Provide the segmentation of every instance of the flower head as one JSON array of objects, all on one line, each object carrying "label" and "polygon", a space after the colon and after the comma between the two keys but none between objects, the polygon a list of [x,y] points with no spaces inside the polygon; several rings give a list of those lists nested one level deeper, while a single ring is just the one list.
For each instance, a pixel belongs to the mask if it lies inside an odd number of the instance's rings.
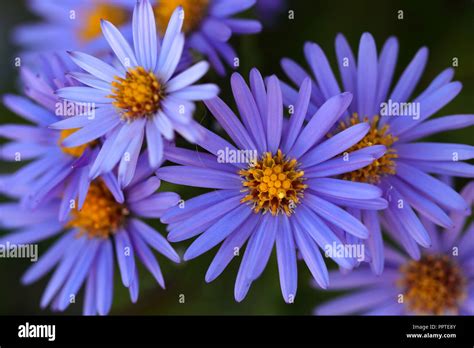
[{"label": "flower head", "polygon": [[[190,199],[183,207],[173,208],[162,217],[162,221],[169,224],[169,241],[176,242],[199,236],[186,251],[183,259],[191,260],[223,242],[207,272],[206,281],[212,281],[222,272],[247,241],[235,286],[235,299],[240,302],[246,295],[252,282],[263,272],[274,246],[276,247],[282,293],[286,302],[292,302],[296,294],[297,283],[296,254],[298,249],[320,287],[326,288],[328,284],[327,269],[318,249],[333,245],[340,246],[351,236],[367,238],[368,230],[357,218],[340,207],[365,207],[369,209],[384,209],[387,203],[380,196],[382,191],[373,185],[329,178],[367,165],[386,150],[383,146],[367,147],[348,157],[340,155],[364,137],[370,128],[366,123],[351,127],[329,139],[325,135],[346,109],[352,98],[351,93],[337,95],[324,104],[305,126],[304,121],[311,93],[311,84],[309,78],[302,84],[294,114],[287,120],[283,114],[282,96],[278,79],[274,76],[269,77],[266,85],[257,69],[252,69],[250,76],[250,89],[240,74],[232,74],[231,83],[240,118],[219,98],[206,101],[207,107],[229,136],[232,143],[207,130],[205,139],[197,143],[209,153],[197,152],[169,146],[165,155],[167,159],[181,165],[164,167],[157,170],[158,177],[171,183],[215,189],[213,191]],[[343,268],[351,269],[357,261],[353,258],[333,255],[333,259]]]},{"label": "flower head", "polygon": [[[161,182],[153,175],[153,170],[147,163],[146,153],[139,158],[139,169],[128,187],[122,192],[113,174],[106,180],[99,178],[90,183],[82,208],[78,207],[77,202],[70,207],[67,221],[63,223],[57,221],[57,211],[62,203],[56,198],[34,210],[26,210],[16,203],[3,203],[0,210],[0,226],[18,230],[0,239],[0,244],[5,245],[32,244],[52,237],[59,236],[50,248],[25,274],[22,279],[23,284],[30,284],[42,277],[50,271],[55,270],[41,298],[41,308],[49,306],[54,310],[64,311],[70,304],[70,299],[76,297],[84,284],[85,290],[83,309],[85,315],[107,314],[112,306],[114,277],[114,260],[116,256],[123,285],[129,289],[132,302],[137,302],[139,283],[138,271],[135,258],[139,259],[155,278],[159,285],[164,288],[164,278],[153,253],[153,249],[175,262],[180,262],[179,257],[169,243],[156,231],[140,219],[147,218],[159,218],[169,208],[177,204],[180,198],[177,194],[169,192],[156,192]],[[122,197],[119,202],[116,197]]]},{"label": "flower head", "polygon": [[97,105],[95,118],[73,117],[54,124],[51,128],[60,129],[81,128],[63,142],[68,146],[78,146],[104,136],[105,138],[97,159],[92,166],[90,173],[91,179],[110,171],[120,161],[118,174],[120,185],[124,187],[129,184],[136,168],[136,162],[145,140],[147,145],[150,165],[155,169],[163,158],[163,140],[173,140],[175,130],[189,141],[194,142],[203,135],[192,118],[195,107],[193,101],[213,98],[218,92],[218,88],[212,84],[191,85],[206,73],[209,64],[201,62],[175,76],[175,71],[180,59],[184,43],[184,37],[181,31],[183,19],[180,15],[182,10],[178,8],[173,13],[162,42],[157,36],[155,22],[151,6],[147,0],[139,0],[135,6],[133,20],[133,50],[115,26],[105,20],[101,22],[102,32],[120,63],[116,66],[112,66],[92,56],[78,52],[70,52],[71,59],[88,73],[77,72],[70,75],[89,87],[70,87],[62,88],[57,91],[58,95],[67,100],[93,103]]},{"label": "flower head", "polygon": [[22,25],[14,31],[13,39],[26,50],[27,58],[34,58],[38,52],[61,52],[67,50],[81,50],[95,54],[103,54],[107,52],[107,43],[101,35],[100,20],[105,19],[120,27],[127,37],[131,36],[131,28],[129,19],[135,2],[127,0],[83,0],[73,3],[67,0],[31,0],[27,2],[30,10],[41,18],[44,22]]},{"label": "flower head", "polygon": [[0,187],[2,192],[12,196],[21,198],[23,206],[34,208],[47,201],[61,196],[61,202],[59,212],[59,219],[63,220],[67,217],[70,201],[79,197],[79,206],[82,207],[89,183],[88,172],[99,151],[100,140],[89,141],[77,146],[66,147],[64,143],[65,138],[76,132],[75,128],[60,131],[48,128],[51,124],[62,120],[66,117],[81,114],[85,117],[90,117],[95,109],[80,106],[73,103],[64,103],[55,95],[54,91],[65,86],[79,86],[79,83],[66,74],[69,69],[69,62],[56,55],[45,55],[40,57],[41,64],[36,72],[25,67],[21,71],[22,82],[26,97],[8,94],[3,97],[4,104],[11,110],[33,124],[6,124],[0,126],[0,136],[12,140],[1,147],[2,161],[30,162],[15,173],[1,178]]},{"label": "flower head", "polygon": [[[469,145],[426,142],[417,142],[417,140],[445,130],[462,128],[474,124],[474,115],[452,115],[432,120],[428,119],[455,98],[461,89],[461,82],[451,82],[454,70],[449,68],[440,73],[424,91],[416,97],[411,96],[421,77],[427,61],[428,51],[426,47],[421,48],[403,72],[399,80],[391,88],[398,52],[398,41],[389,37],[378,56],[374,39],[368,32],[361,36],[357,60],[343,35],[338,35],[336,39],[336,52],[343,89],[352,93],[354,98],[346,113],[342,115],[338,125],[332,130],[332,134],[342,131],[348,127],[366,122],[370,125],[370,132],[348,151],[359,150],[367,146],[384,145],[388,150],[370,165],[342,175],[342,179],[358,182],[376,183],[384,192],[384,196],[389,202],[388,208],[379,215],[363,219],[368,222],[370,234],[367,244],[372,256],[371,264],[375,273],[380,274],[383,269],[384,252],[379,222],[384,221],[390,234],[401,240],[404,247],[412,258],[420,259],[420,251],[418,246],[429,247],[432,243],[426,227],[419,218],[423,217],[449,230],[454,225],[447,213],[451,211],[466,212],[468,205],[456,191],[430,174],[467,177],[474,177],[474,166],[461,161],[474,158],[474,147]],[[316,43],[307,43],[303,49],[311,71],[313,86],[309,111],[314,111],[330,98],[340,93],[341,89],[322,49]],[[288,77],[298,86],[310,75],[300,65],[289,59],[282,59],[282,66]],[[285,104],[295,104],[296,92],[289,85],[282,83]],[[366,214],[356,210],[357,215]]]},{"label": "flower head", "polygon": [[[373,276],[365,265],[345,275],[339,272],[330,272],[330,289],[337,290],[352,290],[353,292],[319,306],[315,312],[321,315],[363,314],[368,315],[450,315],[454,314],[467,315],[473,315],[474,287],[474,275],[473,271],[474,257],[474,223],[468,221],[467,216],[454,212],[450,217],[456,222],[454,230],[448,231],[441,229],[429,221],[425,221],[433,242],[433,247],[429,249],[424,249],[421,257],[417,260],[413,260],[391,247],[386,246],[386,268],[381,276]],[[463,189],[461,194],[471,205],[474,200],[474,186],[472,182]]]}]

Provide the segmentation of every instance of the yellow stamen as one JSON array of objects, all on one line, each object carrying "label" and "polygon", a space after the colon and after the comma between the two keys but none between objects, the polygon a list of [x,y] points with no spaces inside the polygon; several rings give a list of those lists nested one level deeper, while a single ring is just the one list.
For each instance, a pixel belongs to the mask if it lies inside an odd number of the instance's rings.
[{"label": "yellow stamen", "polygon": [[98,3],[91,8],[86,10],[83,18],[77,18],[82,21],[78,34],[80,41],[86,43],[100,36],[101,34],[100,20],[104,19],[109,21],[115,25],[119,26],[126,23],[128,15],[126,10],[118,6],[106,3]]},{"label": "yellow stamen", "polygon": [[408,309],[418,314],[438,315],[447,314],[457,314],[459,309],[459,303],[466,297],[466,280],[457,263],[447,255],[430,255],[422,257],[419,261],[413,260],[402,266],[401,271],[403,275],[397,284],[404,290],[404,300]]},{"label": "yellow stamen", "polygon": [[125,78],[115,77],[115,81],[112,81],[112,94],[108,96],[114,100],[113,105],[122,110],[122,115],[125,119],[130,120],[154,114],[159,109],[161,100],[165,94],[160,83],[154,73],[146,71],[143,67],[129,68]]},{"label": "yellow stamen", "polygon": [[[369,146],[378,145],[384,145],[387,149],[386,153],[381,157],[373,162],[369,165],[360,169],[347,173],[342,176],[343,179],[359,182],[365,182],[375,184],[379,182],[382,176],[390,174],[392,175],[396,173],[396,164],[394,160],[398,157],[396,150],[392,148],[393,143],[399,139],[389,133],[389,126],[385,125],[379,129],[379,116],[375,115],[370,123],[370,129],[366,136],[360,141],[349,149],[347,151],[349,153],[356,150],[362,149]],[[339,126],[339,130],[343,130],[349,127],[362,122],[368,122],[368,118],[364,118],[364,121],[359,120],[359,115],[355,112],[347,123],[340,122]]]},{"label": "yellow stamen", "polygon": [[74,157],[81,157],[85,150],[89,147],[93,147],[97,145],[97,141],[93,141],[88,143],[73,147],[64,147],[62,144],[65,138],[66,138],[77,131],[79,129],[67,129],[65,130],[61,130],[60,135],[58,142],[58,146],[59,145],[62,152]]},{"label": "yellow stamen", "polygon": [[128,215],[128,210],[121,204],[117,202],[106,186],[102,181],[93,181],[90,185],[85,201],[81,210],[75,209],[71,211],[72,218],[66,226],[71,227],[78,228],[80,232],[79,236],[86,235],[90,238],[98,237],[99,238],[106,238],[115,233],[122,224],[126,215]]},{"label": "yellow stamen", "polygon": [[308,186],[303,184],[304,177],[304,171],[297,170],[298,164],[294,158],[290,160],[285,158],[280,149],[275,156],[268,152],[262,155],[262,159],[254,162],[250,165],[248,169],[239,171],[239,175],[244,179],[243,185],[248,193],[240,202],[253,202],[253,208],[256,213],[270,211],[272,215],[278,215],[281,211],[289,216],[300,202],[304,189]]},{"label": "yellow stamen", "polygon": [[158,0],[156,5],[154,7],[154,12],[158,29],[162,35],[165,33],[171,15],[178,6],[182,6],[185,15],[184,19],[183,28],[183,33],[189,33],[198,28],[203,18],[205,17],[208,7],[209,0]]}]

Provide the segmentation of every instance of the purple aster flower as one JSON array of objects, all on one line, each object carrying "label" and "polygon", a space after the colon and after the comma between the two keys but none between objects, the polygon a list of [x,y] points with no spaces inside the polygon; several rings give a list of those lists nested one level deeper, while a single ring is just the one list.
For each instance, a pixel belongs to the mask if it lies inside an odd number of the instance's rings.
[{"label": "purple aster flower", "polygon": [[27,3],[30,10],[41,18],[43,22],[22,25],[15,30],[13,35],[14,41],[25,49],[27,58],[33,58],[39,52],[59,52],[67,50],[82,50],[90,53],[101,54],[108,52],[107,43],[101,35],[100,20],[105,19],[120,27],[127,37],[131,36],[132,28],[129,20],[135,1],[125,0],[29,0]]},{"label": "purple aster flower", "polygon": [[171,18],[162,43],[157,36],[155,22],[151,6],[147,0],[138,1],[134,11],[133,22],[134,49],[132,49],[116,27],[106,21],[101,22],[103,34],[119,60],[120,64],[114,67],[92,56],[78,52],[71,52],[70,56],[75,63],[87,72],[70,73],[75,78],[89,87],[63,87],[57,91],[58,95],[67,100],[95,103],[97,106],[95,119],[79,116],[60,121],[50,127],[57,129],[81,129],[63,141],[65,146],[79,146],[104,136],[105,140],[90,172],[91,179],[110,171],[120,161],[118,173],[120,185],[124,188],[132,179],[138,157],[145,139],[148,146],[149,163],[152,167],[157,168],[163,156],[163,139],[172,140],[176,131],[189,141],[194,142],[203,135],[192,118],[195,107],[193,101],[211,98],[217,95],[219,89],[213,84],[191,85],[206,73],[209,64],[201,62],[173,77],[180,59],[184,43],[184,36],[181,32],[183,21],[180,8],[176,9]]},{"label": "purple aster flower", "polygon": [[[154,277],[160,286],[164,289],[164,278],[152,250],[156,251],[175,262],[179,262],[180,258],[164,237],[140,219],[145,218],[160,218],[164,211],[178,203],[179,197],[176,193],[166,192],[155,193],[161,183],[148,165],[146,155],[142,155],[139,161],[139,167],[130,185],[122,192],[114,175],[109,182],[98,178],[91,183],[82,209],[78,210],[72,204],[67,222],[61,223],[56,219],[60,203],[58,199],[39,206],[35,211],[22,209],[17,203],[5,203],[0,206],[0,226],[18,230],[0,239],[1,245],[15,245],[36,243],[51,237],[59,236],[47,252],[33,265],[28,269],[22,279],[23,284],[31,284],[51,271],[55,269],[41,299],[41,308],[49,306],[54,310],[62,311],[66,309],[84,284],[85,292],[83,311],[84,315],[107,314],[110,310],[113,297],[114,269],[114,258],[116,256],[123,284],[129,290],[132,303],[137,301],[139,290],[139,279],[135,256],[139,259]],[[115,200],[117,196],[125,197],[121,204]]]},{"label": "purple aster flower", "polygon": [[[412,260],[391,247],[386,246],[385,252],[386,258],[386,266],[382,276],[374,276],[367,267],[361,267],[345,275],[339,272],[330,272],[330,290],[349,290],[353,292],[320,305],[314,313],[322,315],[362,314],[369,315],[415,315],[419,314],[444,315],[454,314],[465,315],[474,315],[474,225],[472,221],[466,224],[468,216],[458,213],[452,213],[451,217],[455,224],[454,230],[442,230],[430,221],[425,221],[425,225],[431,236],[433,246],[429,249],[424,249],[421,257],[417,260]],[[474,198],[474,182],[470,182],[460,194],[472,205]]]},{"label": "purple aster flower", "polygon": [[[88,175],[92,162],[97,158],[99,141],[94,141],[75,147],[65,147],[63,143],[64,138],[74,133],[74,129],[60,131],[51,129],[47,126],[64,118],[69,112],[73,114],[82,113],[86,118],[94,112],[93,108],[87,109],[73,103],[65,104],[54,93],[56,89],[66,86],[79,86],[78,82],[65,74],[70,68],[68,62],[55,55],[44,55],[39,58],[42,63],[39,71],[35,72],[27,68],[22,68],[21,73],[22,81],[26,97],[14,95],[4,95],[3,100],[5,106],[20,116],[35,124],[8,124],[0,125],[0,136],[12,140],[1,147],[1,159],[6,161],[21,162],[30,161],[25,166],[13,174],[3,176],[0,183],[0,190],[7,195],[21,198],[23,205],[34,208],[48,200],[61,195],[61,202],[59,212],[59,219],[64,220],[68,213],[71,200],[79,199],[79,208],[83,204],[90,180]],[[102,176],[103,180],[109,181],[111,174],[107,173]]]},{"label": "purple aster flower", "polygon": [[216,71],[221,75],[225,75],[225,67],[222,61],[231,67],[237,66],[235,60],[238,56],[232,47],[228,42],[232,35],[237,34],[253,34],[261,31],[261,24],[255,20],[239,18],[233,18],[233,16],[252,7],[257,0],[155,0],[153,4],[154,11],[158,27],[161,33],[165,33],[166,25],[172,13],[178,6],[182,6],[186,15],[184,19],[183,31],[186,35],[186,47],[197,51],[203,54],[209,60]]},{"label": "purple aster flower", "polygon": [[[162,221],[169,224],[168,241],[177,242],[198,236],[186,251],[183,259],[190,260],[222,243],[205,277],[207,282],[214,281],[248,240],[235,285],[235,299],[240,302],[246,295],[252,282],[263,272],[275,244],[282,289],[284,300],[291,303],[296,295],[297,285],[296,259],[298,250],[319,285],[325,289],[328,284],[327,269],[318,247],[324,248],[330,245],[341,246],[351,236],[361,238],[368,237],[367,228],[358,220],[344,210],[341,206],[362,207],[369,209],[384,209],[387,202],[380,197],[382,191],[374,185],[329,178],[367,165],[386,150],[383,146],[365,148],[347,157],[339,155],[362,139],[370,129],[367,124],[356,125],[328,139],[325,135],[346,109],[352,98],[351,93],[343,93],[328,100],[309,121],[307,125],[303,125],[311,93],[311,86],[309,78],[302,85],[294,113],[289,120],[284,119],[281,89],[277,78],[271,75],[265,84],[258,70],[252,69],[250,76],[250,89],[241,75],[234,73],[230,81],[241,121],[221,99],[215,98],[204,103],[231,139],[232,143],[207,130],[205,139],[196,143],[209,153],[204,153],[173,147],[164,152],[166,159],[181,165],[163,167],[157,170],[158,178],[174,183],[215,190],[191,199],[183,207],[173,208],[162,217]],[[333,254],[335,262],[345,269],[353,268],[356,259]]]},{"label": "purple aster flower", "polygon": [[[350,150],[361,149],[368,145],[381,144],[386,146],[388,150],[381,158],[364,168],[345,174],[341,178],[354,181],[374,183],[384,190],[384,195],[389,201],[388,209],[379,214],[358,209],[350,210],[353,215],[360,216],[369,229],[370,235],[367,244],[372,256],[372,267],[375,273],[380,274],[384,266],[383,242],[380,230],[380,219],[384,220],[391,235],[399,240],[412,258],[417,259],[421,257],[418,245],[429,247],[432,243],[426,227],[420,220],[420,215],[449,230],[454,225],[447,212],[452,211],[465,212],[469,208],[462,197],[450,187],[430,174],[470,177],[474,177],[474,166],[461,161],[474,158],[474,147],[469,145],[425,142],[416,141],[442,131],[462,128],[474,124],[474,115],[452,115],[430,120],[428,119],[452,100],[461,91],[461,82],[451,82],[454,72],[450,67],[440,73],[422,93],[412,99],[412,94],[420,79],[427,61],[428,51],[426,47],[420,49],[391,90],[398,50],[398,43],[395,37],[388,38],[378,56],[374,38],[368,33],[364,33],[360,41],[357,61],[343,34],[336,37],[336,52],[343,89],[355,95],[353,101],[333,132],[337,132],[355,124],[368,121],[371,129],[363,139]],[[306,43],[304,50],[313,78],[310,112],[314,112],[328,99],[340,93],[341,89],[322,49],[316,43]],[[292,82],[298,86],[310,75],[300,65],[286,58],[281,61],[283,69]],[[296,100],[296,90],[282,82],[285,104],[294,104]]]}]

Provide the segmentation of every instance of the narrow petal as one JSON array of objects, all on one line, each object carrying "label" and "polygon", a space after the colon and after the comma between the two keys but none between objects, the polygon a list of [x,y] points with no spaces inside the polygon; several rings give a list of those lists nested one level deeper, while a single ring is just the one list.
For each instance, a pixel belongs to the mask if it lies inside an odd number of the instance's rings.
[{"label": "narrow petal", "polygon": [[347,232],[357,237],[364,239],[368,237],[368,230],[362,223],[344,210],[339,207],[312,194],[305,194],[304,200],[306,204],[320,216],[325,219],[338,226]]},{"label": "narrow petal", "polygon": [[433,222],[446,228],[453,228],[453,222],[445,212],[437,205],[429,199],[406,184],[395,176],[389,179],[392,184],[400,193],[407,202],[421,214]]},{"label": "narrow petal", "polygon": [[99,252],[97,263],[96,283],[97,311],[100,315],[106,315],[110,311],[113,297],[113,285],[114,281],[113,276],[114,271],[113,258],[113,248],[110,240],[106,240],[101,244],[101,248]]},{"label": "narrow petal", "polygon": [[[384,270],[384,247],[382,235],[381,230],[381,225],[376,211],[364,210],[362,212],[362,220],[365,225],[369,231],[369,236],[367,240],[367,244],[369,248],[370,254],[372,259],[370,265],[375,275],[380,276]],[[386,274],[384,273],[383,277],[385,278]]]},{"label": "narrow petal", "polygon": [[141,236],[142,240],[166,257],[175,262],[178,263],[180,262],[180,258],[176,252],[166,239],[158,232],[146,224],[141,221],[137,219],[131,219],[129,224],[133,232],[137,233]]},{"label": "narrow petal", "polygon": [[316,312],[317,315],[340,315],[353,314],[361,311],[379,307],[384,304],[396,302],[397,298],[396,288],[391,291],[386,291],[391,288],[384,287],[379,288],[366,289],[343,296],[325,303],[317,307]]},{"label": "narrow petal", "polygon": [[426,47],[422,47],[416,54],[405,70],[402,74],[398,82],[395,86],[390,96],[390,99],[395,102],[407,102],[423,73],[428,57],[428,50]]},{"label": "narrow petal", "polygon": [[[244,127],[229,107],[218,97],[211,100],[206,100],[205,103],[208,108],[219,123],[239,148],[244,149],[250,150],[257,149]],[[224,150],[224,148],[220,148],[219,150]]]},{"label": "narrow petal", "polygon": [[288,303],[292,303],[296,295],[297,285],[297,266],[296,247],[293,236],[293,232],[288,217],[285,215],[281,215],[280,222],[283,226],[277,230],[276,239],[276,247],[277,257],[280,279],[280,284],[284,300]]},{"label": "narrow petal", "polygon": [[441,117],[426,121],[420,124],[416,127],[404,133],[400,137],[400,141],[406,142],[411,141],[441,132],[450,130],[466,128],[474,125],[474,115],[470,114],[471,115],[454,115]]},{"label": "narrow petal", "polygon": [[323,95],[326,100],[332,97],[341,93],[339,86],[331,68],[328,60],[326,56],[320,46],[314,43],[308,42],[304,44],[304,51],[306,59],[317,81]]},{"label": "narrow petal", "polygon": [[[153,253],[147,245],[139,235],[131,233],[129,235],[131,239],[134,246],[134,250],[137,255],[145,266],[153,276],[159,285],[164,289],[165,285],[163,275],[160,267]],[[135,280],[139,279],[136,276]]]},{"label": "narrow petal", "polygon": [[468,160],[474,158],[474,146],[459,144],[442,143],[422,142],[417,142],[419,143],[399,144],[394,146],[399,157],[404,159],[434,161],[449,161]]},{"label": "narrow petal", "polygon": [[358,112],[360,117],[371,117],[376,112],[377,108],[375,104],[376,103],[377,83],[377,70],[378,66],[377,61],[377,52],[374,39],[370,33],[364,33],[361,38],[359,45],[357,72],[357,98]]},{"label": "narrow petal", "polygon": [[129,287],[133,278],[134,280],[135,274],[135,266],[134,249],[130,239],[126,230],[121,229],[116,233],[114,237],[117,260],[119,267],[121,275],[122,282],[125,287]]},{"label": "narrow petal", "polygon": [[241,224],[245,221],[252,212],[250,208],[245,205],[240,205],[240,206],[223,216],[221,219],[195,240],[187,250],[184,256],[184,260],[189,260],[198,256],[212,248],[223,240]]},{"label": "narrow petal", "polygon": [[246,219],[243,224],[227,237],[222,244],[209,267],[205,277],[206,282],[210,282],[217,278],[222,273],[225,268],[236,255],[236,250],[239,250],[239,254],[242,247],[249,237],[255,230],[260,220],[260,215],[253,214]]},{"label": "narrow petal", "polygon": [[[346,39],[343,34],[338,34],[336,37],[335,45],[338,64],[339,69],[345,92],[346,91],[350,91],[352,92],[356,91],[357,85],[357,62],[351,49]],[[355,95],[354,97],[353,104],[357,103]]]},{"label": "narrow petal", "polygon": [[389,37],[386,41],[382,48],[379,59],[378,63],[377,80],[377,87],[376,106],[380,105],[380,103],[385,101],[390,87],[392,82],[397,60],[399,47],[398,40],[394,37]]},{"label": "narrow petal", "polygon": [[153,71],[157,62],[157,50],[158,46],[157,39],[155,18],[152,7],[148,1],[140,1],[136,3],[132,20],[133,24],[133,36],[134,48],[138,61],[146,70]]},{"label": "narrow petal", "polygon": [[344,94],[337,95],[331,98],[320,107],[299,135],[293,147],[290,152],[290,155],[297,158],[304,154],[327,133],[342,114],[346,110],[352,99],[352,93],[342,93]]},{"label": "narrow petal", "polygon": [[121,76],[120,72],[110,65],[106,63],[99,59],[85,53],[79,52],[68,52],[72,60],[80,67],[92,75],[108,83],[110,83],[114,80],[116,76]]},{"label": "narrow petal", "polygon": [[98,240],[89,241],[87,246],[80,256],[77,260],[69,275],[68,274],[68,279],[64,285],[59,296],[58,309],[62,311],[66,309],[70,303],[71,296],[76,296],[80,288],[84,282],[88,273],[90,272],[90,268],[94,261],[100,244]]},{"label": "narrow petal", "polygon": [[315,280],[321,288],[326,289],[329,284],[329,278],[327,268],[324,262],[323,258],[314,241],[303,231],[298,223],[292,223],[296,244],[304,260]]},{"label": "narrow petal", "polygon": [[463,198],[460,195],[447,185],[431,176],[414,167],[399,161],[397,164],[397,177],[401,178],[402,180],[419,191],[423,193],[442,206],[450,209],[462,211],[467,210],[467,205]]},{"label": "narrow petal", "polygon": [[249,134],[252,134],[253,138],[258,150],[262,152],[266,150],[266,135],[264,125],[255,100],[249,88],[240,74],[234,73],[231,78],[231,84],[233,95],[243,122],[246,129]]},{"label": "narrow petal", "polygon": [[342,198],[357,199],[373,199],[380,198],[383,192],[376,186],[370,184],[330,178],[318,178],[308,180],[307,183],[311,190],[328,195]]},{"label": "narrow petal", "polygon": [[177,184],[198,187],[228,189],[234,188],[240,190],[242,186],[240,177],[236,174],[210,169],[182,166],[168,166],[158,169],[157,175],[160,179]]},{"label": "narrow petal", "polygon": [[341,132],[338,133],[327,140],[316,146],[305,154],[301,159],[301,161],[306,168],[323,162],[343,152],[359,142],[366,135],[370,128],[368,123],[363,122],[350,127]]},{"label": "narrow petal", "polygon": [[121,63],[125,69],[132,67],[136,67],[138,63],[134,53],[130,46],[126,40],[115,26],[107,20],[101,19],[100,25],[101,25],[102,32],[105,38]]},{"label": "narrow petal", "polygon": [[209,68],[209,63],[205,62],[206,61],[202,61],[198,63],[187,69],[178,75],[169,80],[167,84],[167,92],[171,93],[177,91],[194,83],[200,79],[201,77],[205,75]]},{"label": "narrow petal", "polygon": [[304,121],[307,113],[311,95],[312,87],[311,80],[307,77],[302,83],[299,91],[293,115],[291,115],[290,120],[288,126],[288,131],[282,145],[283,151],[285,154],[291,149],[300,133]]},{"label": "narrow petal", "polygon": [[267,86],[268,90],[267,97],[267,115],[266,119],[267,137],[267,141],[268,151],[274,153],[278,150],[280,143],[282,131],[283,121],[283,108],[282,95],[280,87],[279,82],[276,76],[272,75],[268,80]]}]

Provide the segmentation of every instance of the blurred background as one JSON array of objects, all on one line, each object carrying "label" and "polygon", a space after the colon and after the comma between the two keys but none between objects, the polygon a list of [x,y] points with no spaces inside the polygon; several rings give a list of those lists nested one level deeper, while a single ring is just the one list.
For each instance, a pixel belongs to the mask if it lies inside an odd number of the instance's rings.
[{"label": "blurred background", "polygon": [[[264,75],[275,74],[284,78],[280,65],[281,57],[289,57],[304,64],[303,45],[307,40],[317,42],[325,50],[334,70],[336,66],[334,43],[336,34],[340,32],[346,36],[352,48],[356,53],[361,34],[367,30],[374,35],[379,49],[389,36],[394,35],[399,39],[400,47],[395,78],[399,76],[419,48],[426,45],[429,49],[429,61],[415,94],[423,90],[439,72],[452,65],[453,58],[458,58],[459,65],[455,69],[455,79],[463,82],[463,89],[459,96],[436,115],[474,113],[474,2],[470,0],[384,1],[324,0],[282,0],[284,7],[264,28],[260,35],[233,37],[232,42],[240,57],[239,71],[247,78],[250,69],[257,66]],[[214,249],[195,260],[176,265],[158,256],[166,281],[166,291],[159,288],[152,277],[142,266],[139,270],[140,276],[140,295],[137,305],[130,304],[128,290],[122,286],[117,268],[115,272],[115,295],[111,314],[131,314],[246,315],[293,315],[310,314],[317,304],[338,294],[316,290],[311,284],[311,274],[303,263],[299,264],[299,284],[295,303],[286,305],[281,296],[276,259],[274,253],[262,276],[254,282],[245,300],[241,303],[234,302],[233,289],[240,259],[234,260],[222,275],[209,285],[205,283],[204,276],[216,250]],[[29,265],[29,261],[16,259],[0,259],[0,314],[52,314],[49,310],[42,311],[39,307],[40,299],[48,280],[49,276],[28,287],[21,286],[19,279]],[[13,63],[19,49],[11,41],[11,29],[21,23],[36,19],[27,9],[25,1],[16,0],[3,3],[0,18],[0,93],[20,93],[18,86],[18,70]],[[474,145],[473,128],[436,135],[428,140],[463,143]],[[222,91],[221,98],[228,102],[232,101],[228,77],[221,78],[211,73],[204,78],[218,84]],[[0,104],[1,123],[24,122]],[[176,191],[186,199],[202,191],[185,189],[165,184],[162,189]],[[200,107],[195,117],[207,126],[213,127],[204,108]],[[82,292],[76,304],[69,307],[65,314],[82,314]],[[16,167],[5,163],[0,163],[2,174],[14,171]],[[181,243],[176,246],[181,256],[189,243]],[[48,246],[48,242],[40,244],[40,255]],[[153,223],[164,235],[166,227]],[[399,9],[403,11],[404,20],[397,19]],[[259,15],[254,11],[249,11],[243,16],[254,16]],[[455,183],[458,188],[464,185],[463,179]],[[290,19],[287,13],[291,10],[294,14],[294,19]],[[180,295],[184,295],[185,303],[179,303]]]}]

